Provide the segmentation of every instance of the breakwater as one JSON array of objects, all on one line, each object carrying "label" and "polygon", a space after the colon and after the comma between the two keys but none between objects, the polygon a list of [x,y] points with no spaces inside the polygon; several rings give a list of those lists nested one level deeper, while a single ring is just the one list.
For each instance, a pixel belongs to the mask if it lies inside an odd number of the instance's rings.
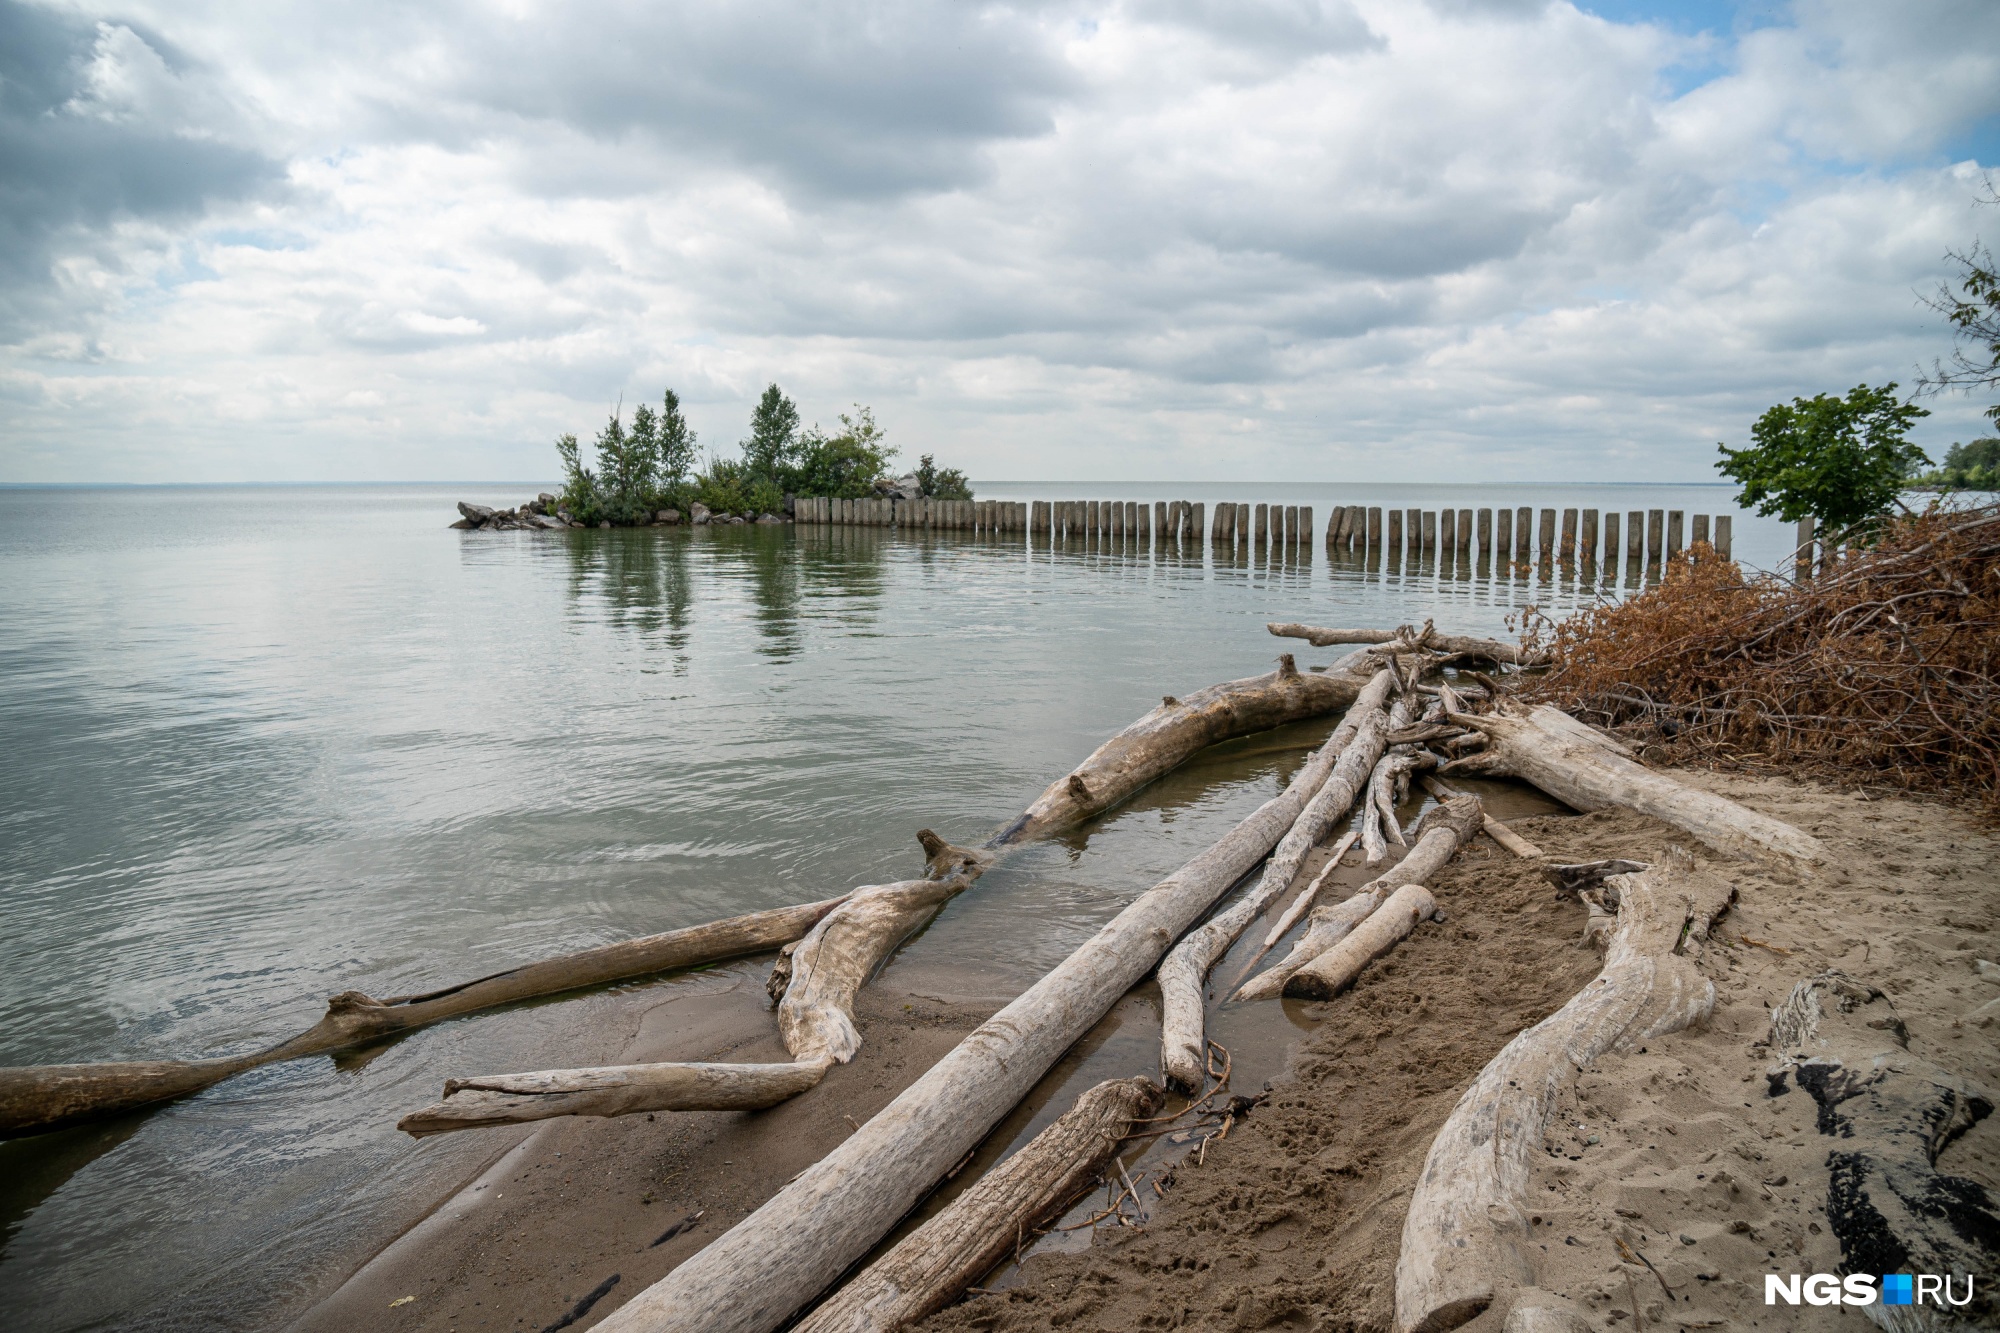
[{"label": "breakwater", "polygon": [[1664,509],[1605,510],[1577,507],[1458,507],[1435,509],[1353,505],[1332,505],[1325,526],[1316,529],[1313,506],[1221,501],[1211,507],[1202,501],[1008,500],[973,501],[800,498],[793,513],[800,524],[962,531],[1053,542],[1202,543],[1254,554],[1305,555],[1319,545],[1331,555],[1377,555],[1535,565],[1656,566],[1695,543],[1706,543],[1725,559],[1732,555],[1733,517]]}]

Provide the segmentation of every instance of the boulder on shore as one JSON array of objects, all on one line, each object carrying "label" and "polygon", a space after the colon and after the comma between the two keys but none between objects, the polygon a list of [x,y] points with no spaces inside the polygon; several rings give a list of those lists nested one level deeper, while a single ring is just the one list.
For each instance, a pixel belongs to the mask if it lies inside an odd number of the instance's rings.
[{"label": "boulder on shore", "polygon": [[704,525],[711,522],[711,512],[703,503],[695,502],[690,506],[691,522],[695,525]]},{"label": "boulder on shore", "polygon": [[669,508],[657,512],[654,520],[657,524],[670,525],[676,525],[681,522],[682,516],[678,510],[673,508]]}]

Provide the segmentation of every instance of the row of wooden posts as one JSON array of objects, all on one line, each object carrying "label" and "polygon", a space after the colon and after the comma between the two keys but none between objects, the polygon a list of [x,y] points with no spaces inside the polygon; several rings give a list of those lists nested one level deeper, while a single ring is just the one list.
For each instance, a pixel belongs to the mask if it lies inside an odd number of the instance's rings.
[{"label": "row of wooden posts", "polygon": [[[1708,543],[1723,559],[1731,556],[1732,517],[1687,514],[1680,510],[1601,511],[1587,508],[1460,508],[1439,511],[1339,505],[1324,528],[1324,545],[1330,554],[1400,553],[1454,559],[1500,555],[1517,563],[1618,564],[1621,542],[1626,565],[1657,564],[1693,544]],[[1311,547],[1314,527],[1313,507],[1264,503],[1217,503],[1211,520],[1204,501],[979,501],[801,498],[794,505],[799,523],[1019,534],[1062,540],[1200,542],[1259,551]]]}]

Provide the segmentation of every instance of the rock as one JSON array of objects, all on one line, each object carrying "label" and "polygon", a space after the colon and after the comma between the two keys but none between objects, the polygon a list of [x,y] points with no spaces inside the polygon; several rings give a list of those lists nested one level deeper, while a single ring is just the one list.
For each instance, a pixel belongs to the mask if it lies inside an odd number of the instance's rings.
[{"label": "rock", "polygon": [[566,529],[569,525],[563,519],[545,514],[536,516],[536,522],[542,529]]},{"label": "rock", "polygon": [[601,520],[598,526],[601,529],[609,530],[613,526],[609,520]]},{"label": "rock", "polygon": [[458,502],[457,507],[462,516],[474,526],[481,526],[493,518],[496,511],[489,507],[462,502]]},{"label": "rock", "polygon": [[549,493],[541,493],[536,499],[544,512],[555,510],[560,500],[556,495]]},{"label": "rock", "polygon": [[916,475],[912,473],[892,481],[888,479],[878,479],[874,484],[875,492],[881,496],[906,500],[922,499],[921,487]]},{"label": "rock", "polygon": [[658,512],[655,517],[656,524],[675,525],[681,522],[682,516],[677,509],[669,508]]},{"label": "rock", "polygon": [[530,500],[521,505],[518,512],[524,516],[536,516],[542,513],[542,509],[539,500]]},{"label": "rock", "polygon": [[690,506],[691,522],[695,525],[705,525],[711,521],[711,512],[703,503],[695,502]]},{"label": "rock", "polygon": [[785,521],[776,515],[769,513],[765,513],[755,520],[758,525],[766,525],[781,524]]},{"label": "rock", "polygon": [[448,525],[449,528],[456,529],[471,529],[477,526],[468,519],[462,518]]},{"label": "rock", "polygon": [[740,515],[731,515],[728,521],[730,525],[744,525],[747,521]]}]

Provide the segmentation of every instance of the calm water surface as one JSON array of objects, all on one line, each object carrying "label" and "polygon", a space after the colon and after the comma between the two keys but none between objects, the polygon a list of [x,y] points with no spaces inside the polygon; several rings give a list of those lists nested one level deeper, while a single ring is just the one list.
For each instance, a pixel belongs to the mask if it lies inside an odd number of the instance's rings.
[{"label": "calm water surface", "polygon": [[[1160,695],[1267,670],[1283,647],[1262,626],[1270,618],[1389,626],[1429,615],[1451,629],[1497,633],[1529,602],[1558,615],[1605,590],[1452,569],[1215,562],[1210,553],[1079,547],[1053,552],[966,538],[788,527],[489,535],[446,530],[453,499],[518,503],[534,486],[0,490],[0,722],[11,745],[0,787],[1,1063],[205,1056],[260,1047],[313,1023],[332,991],[418,991],[566,949],[816,897],[914,870],[916,828],[975,841]],[[398,1114],[434,1099],[446,1071],[548,1067],[614,1057],[624,1031],[595,1021],[618,997],[604,993],[453,1022],[361,1054],[270,1066],[151,1113],[0,1146],[0,1305],[10,1329],[267,1328],[398,1232],[484,1152],[471,1134],[414,1144],[392,1128]],[[1004,995],[1027,985],[1117,910],[1279,788],[1299,754],[1243,744],[1074,837],[1015,858],[958,901],[905,952]],[[1405,506],[1520,504],[1733,512],[1721,488],[1045,487],[984,486],[982,497],[1261,500]],[[1772,567],[1786,547],[1779,524],[1737,516],[1738,557]]]}]

